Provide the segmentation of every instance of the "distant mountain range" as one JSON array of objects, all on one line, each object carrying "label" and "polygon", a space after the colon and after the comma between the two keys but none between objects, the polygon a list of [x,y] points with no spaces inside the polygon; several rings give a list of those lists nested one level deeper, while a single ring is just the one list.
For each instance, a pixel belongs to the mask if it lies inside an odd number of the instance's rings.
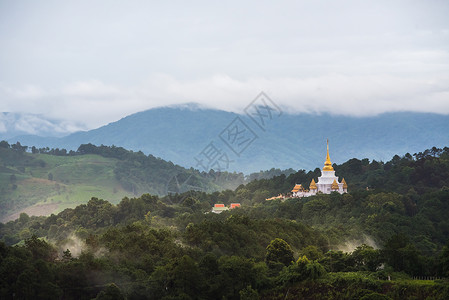
[{"label": "distant mountain range", "polygon": [[36,135],[20,135],[12,137],[9,132],[0,133],[0,139],[6,139],[10,144],[19,141],[23,145],[40,147],[61,148],[76,150],[80,144],[90,143],[98,145],[114,145],[156,156],[186,167],[193,167],[201,170],[210,168],[248,173],[275,168],[314,169],[322,166],[325,158],[327,137],[330,142],[330,153],[332,162],[341,163],[352,158],[366,158],[380,160],[389,160],[395,154],[415,153],[434,146],[439,147],[449,146],[449,115],[404,112],[398,113],[387,113],[372,117],[359,117],[337,116],[325,114],[292,114],[267,111],[250,117],[220,110],[204,109],[192,104],[182,106],[157,108],[130,115],[120,120],[94,130],[77,132],[63,137],[43,137]]}]

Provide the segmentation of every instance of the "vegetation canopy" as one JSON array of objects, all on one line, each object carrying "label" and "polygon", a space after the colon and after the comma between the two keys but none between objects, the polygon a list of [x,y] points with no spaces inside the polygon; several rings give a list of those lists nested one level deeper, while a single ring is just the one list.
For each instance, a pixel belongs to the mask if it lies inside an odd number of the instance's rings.
[{"label": "vegetation canopy", "polygon": [[[168,195],[148,194],[125,196],[115,203],[98,197],[89,197],[88,202],[46,217],[37,217],[22,213],[15,220],[0,224],[0,299],[34,299],[38,298],[71,299],[388,299],[447,299],[449,295],[449,187],[449,148],[436,148],[412,155],[396,156],[387,162],[352,159],[340,165],[332,165],[338,175],[344,176],[349,184],[350,194],[320,194],[312,197],[265,201],[271,196],[288,191],[297,183],[308,183],[319,174],[319,169],[308,172],[301,170],[289,175],[281,174],[269,179],[257,179],[238,186],[235,190],[193,191]],[[75,163],[87,158],[120,163],[118,151],[111,154],[90,153],[102,147],[82,147],[78,154],[60,156],[38,153],[33,156],[17,145],[13,146],[2,143],[3,174],[8,173],[5,189],[16,185],[18,191],[31,167],[46,169],[40,176],[48,176],[47,168],[53,159],[52,181],[61,180],[63,171],[55,166],[63,161]],[[241,207],[215,214],[210,209],[215,204],[242,203]],[[152,159],[142,155],[142,166]],[[131,158],[127,163],[137,168]],[[14,158],[6,163],[6,157]]]}]

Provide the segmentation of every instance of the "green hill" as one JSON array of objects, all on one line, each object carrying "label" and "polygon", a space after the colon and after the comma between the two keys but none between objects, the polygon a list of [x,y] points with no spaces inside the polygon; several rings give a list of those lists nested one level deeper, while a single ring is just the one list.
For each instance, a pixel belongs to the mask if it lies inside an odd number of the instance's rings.
[{"label": "green hill", "polygon": [[[282,175],[269,179],[259,179],[233,189],[212,192],[194,191],[160,197],[147,194],[131,198],[125,197],[117,204],[93,197],[88,202],[46,217],[29,216],[23,212],[18,219],[0,225],[0,297],[7,299],[14,293],[19,298],[101,299],[107,297],[118,299],[396,299],[447,299],[449,295],[449,222],[449,148],[434,148],[412,155],[395,156],[386,162],[352,159],[340,165],[333,165],[337,175],[348,179],[349,194],[321,194],[306,198],[266,201],[265,197],[290,190],[295,183],[307,183],[319,174],[319,169],[308,172],[301,170],[288,176]],[[92,159],[98,156],[81,152],[101,152],[104,158],[133,155],[123,150],[86,145],[76,156]],[[209,213],[213,204],[239,202],[243,206],[217,214]],[[23,177],[27,167],[4,164],[4,169]],[[32,159],[20,159],[28,164],[43,164]],[[143,184],[141,176],[136,186]]]},{"label": "green hill", "polygon": [[148,193],[161,196],[169,194],[177,194],[191,190],[210,192],[226,189],[234,189],[241,184],[253,179],[268,178],[276,175],[293,173],[293,169],[281,171],[277,169],[251,174],[245,178],[242,173],[214,172],[205,173],[192,169],[187,169],[153,156],[126,150],[120,147],[95,146],[91,144],[81,145],[76,152],[63,149],[36,148],[32,146],[31,153],[25,151],[29,148],[18,143],[10,145],[3,140],[0,144],[0,221],[5,222],[17,218],[22,211],[30,215],[48,215],[84,203],[92,197],[106,199],[112,203],[117,203],[125,196],[132,196]]},{"label": "green hill", "polygon": [[[93,196],[106,199],[112,203],[118,203],[123,197],[146,193],[158,195],[164,195],[171,191],[176,192],[185,192],[188,187],[184,185],[176,185],[178,181],[189,179],[188,183],[206,190],[213,191],[221,188],[210,179],[194,170],[188,170],[157,158],[125,150],[121,148],[105,147],[104,148],[86,145],[80,148],[81,152],[72,152],[71,155],[46,151],[49,153],[28,153],[16,145],[11,148],[4,142],[0,148],[0,189],[1,193],[0,204],[0,220],[5,221],[17,218],[20,212],[26,212],[31,215],[47,215],[84,203]],[[107,155],[104,151],[113,149],[116,153]],[[116,154],[120,152],[122,157]]]},{"label": "green hill", "polygon": [[[7,217],[11,213],[27,207],[32,211],[47,214],[60,211],[68,207],[72,207],[84,202],[93,195],[97,195],[116,203],[120,201],[125,195],[129,194],[115,177],[114,172],[118,160],[113,158],[106,158],[99,155],[57,156],[46,154],[31,154],[4,148],[0,148],[0,162],[3,166],[0,170],[0,188],[2,196],[0,201],[1,211],[0,217]],[[29,208],[32,204],[35,208]]]}]

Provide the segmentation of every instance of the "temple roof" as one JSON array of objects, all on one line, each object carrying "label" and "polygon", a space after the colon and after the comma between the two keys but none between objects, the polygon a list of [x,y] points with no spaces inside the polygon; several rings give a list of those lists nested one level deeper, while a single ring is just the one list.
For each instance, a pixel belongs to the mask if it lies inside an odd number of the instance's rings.
[{"label": "temple roof", "polygon": [[303,190],[303,188],[301,184],[296,184],[292,191],[292,193],[297,192],[301,190]]},{"label": "temple roof", "polygon": [[309,187],[310,190],[314,189],[318,189],[317,188],[316,184],[313,178],[312,180]]},{"label": "temple roof", "polygon": [[347,187],[348,187],[346,182],[344,178],[342,180],[344,190],[345,189],[347,189]]}]

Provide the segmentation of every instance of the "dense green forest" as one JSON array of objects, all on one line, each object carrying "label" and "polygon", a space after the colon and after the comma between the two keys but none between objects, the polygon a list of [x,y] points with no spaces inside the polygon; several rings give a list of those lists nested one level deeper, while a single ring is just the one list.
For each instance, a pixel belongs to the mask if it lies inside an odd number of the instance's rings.
[{"label": "dense green forest", "polygon": [[[23,212],[17,220],[0,225],[0,298],[123,299],[414,299],[448,299],[449,292],[449,148],[433,148],[420,153],[397,156],[386,162],[352,159],[340,165],[333,164],[337,175],[345,178],[349,186],[349,193],[266,201],[268,197],[290,191],[296,182],[305,185],[321,174],[319,169],[307,172],[302,170],[288,176],[280,175],[270,179],[256,179],[235,189],[212,192],[192,191],[164,196],[146,194],[131,198],[125,197],[116,205],[102,199],[92,198],[86,203],[46,217],[31,217]],[[234,202],[242,203],[241,207],[218,214],[209,213],[215,203],[229,204]]]},{"label": "dense green forest", "polygon": [[244,176],[242,173],[216,172],[212,171],[208,173],[192,169],[187,169],[153,156],[127,150],[121,147],[86,144],[80,146],[77,151],[68,151],[64,149],[58,149],[40,148],[23,146],[19,143],[10,145],[5,141],[0,141],[0,220],[17,218],[20,211],[34,205],[44,213],[48,214],[84,203],[92,196],[107,199],[112,203],[117,204],[125,196],[135,196],[147,193],[162,196],[172,193],[181,193],[192,189],[207,192],[220,191],[226,189],[234,189],[239,185],[255,179],[270,178],[277,175],[294,173],[293,169],[285,170],[273,169]]}]

